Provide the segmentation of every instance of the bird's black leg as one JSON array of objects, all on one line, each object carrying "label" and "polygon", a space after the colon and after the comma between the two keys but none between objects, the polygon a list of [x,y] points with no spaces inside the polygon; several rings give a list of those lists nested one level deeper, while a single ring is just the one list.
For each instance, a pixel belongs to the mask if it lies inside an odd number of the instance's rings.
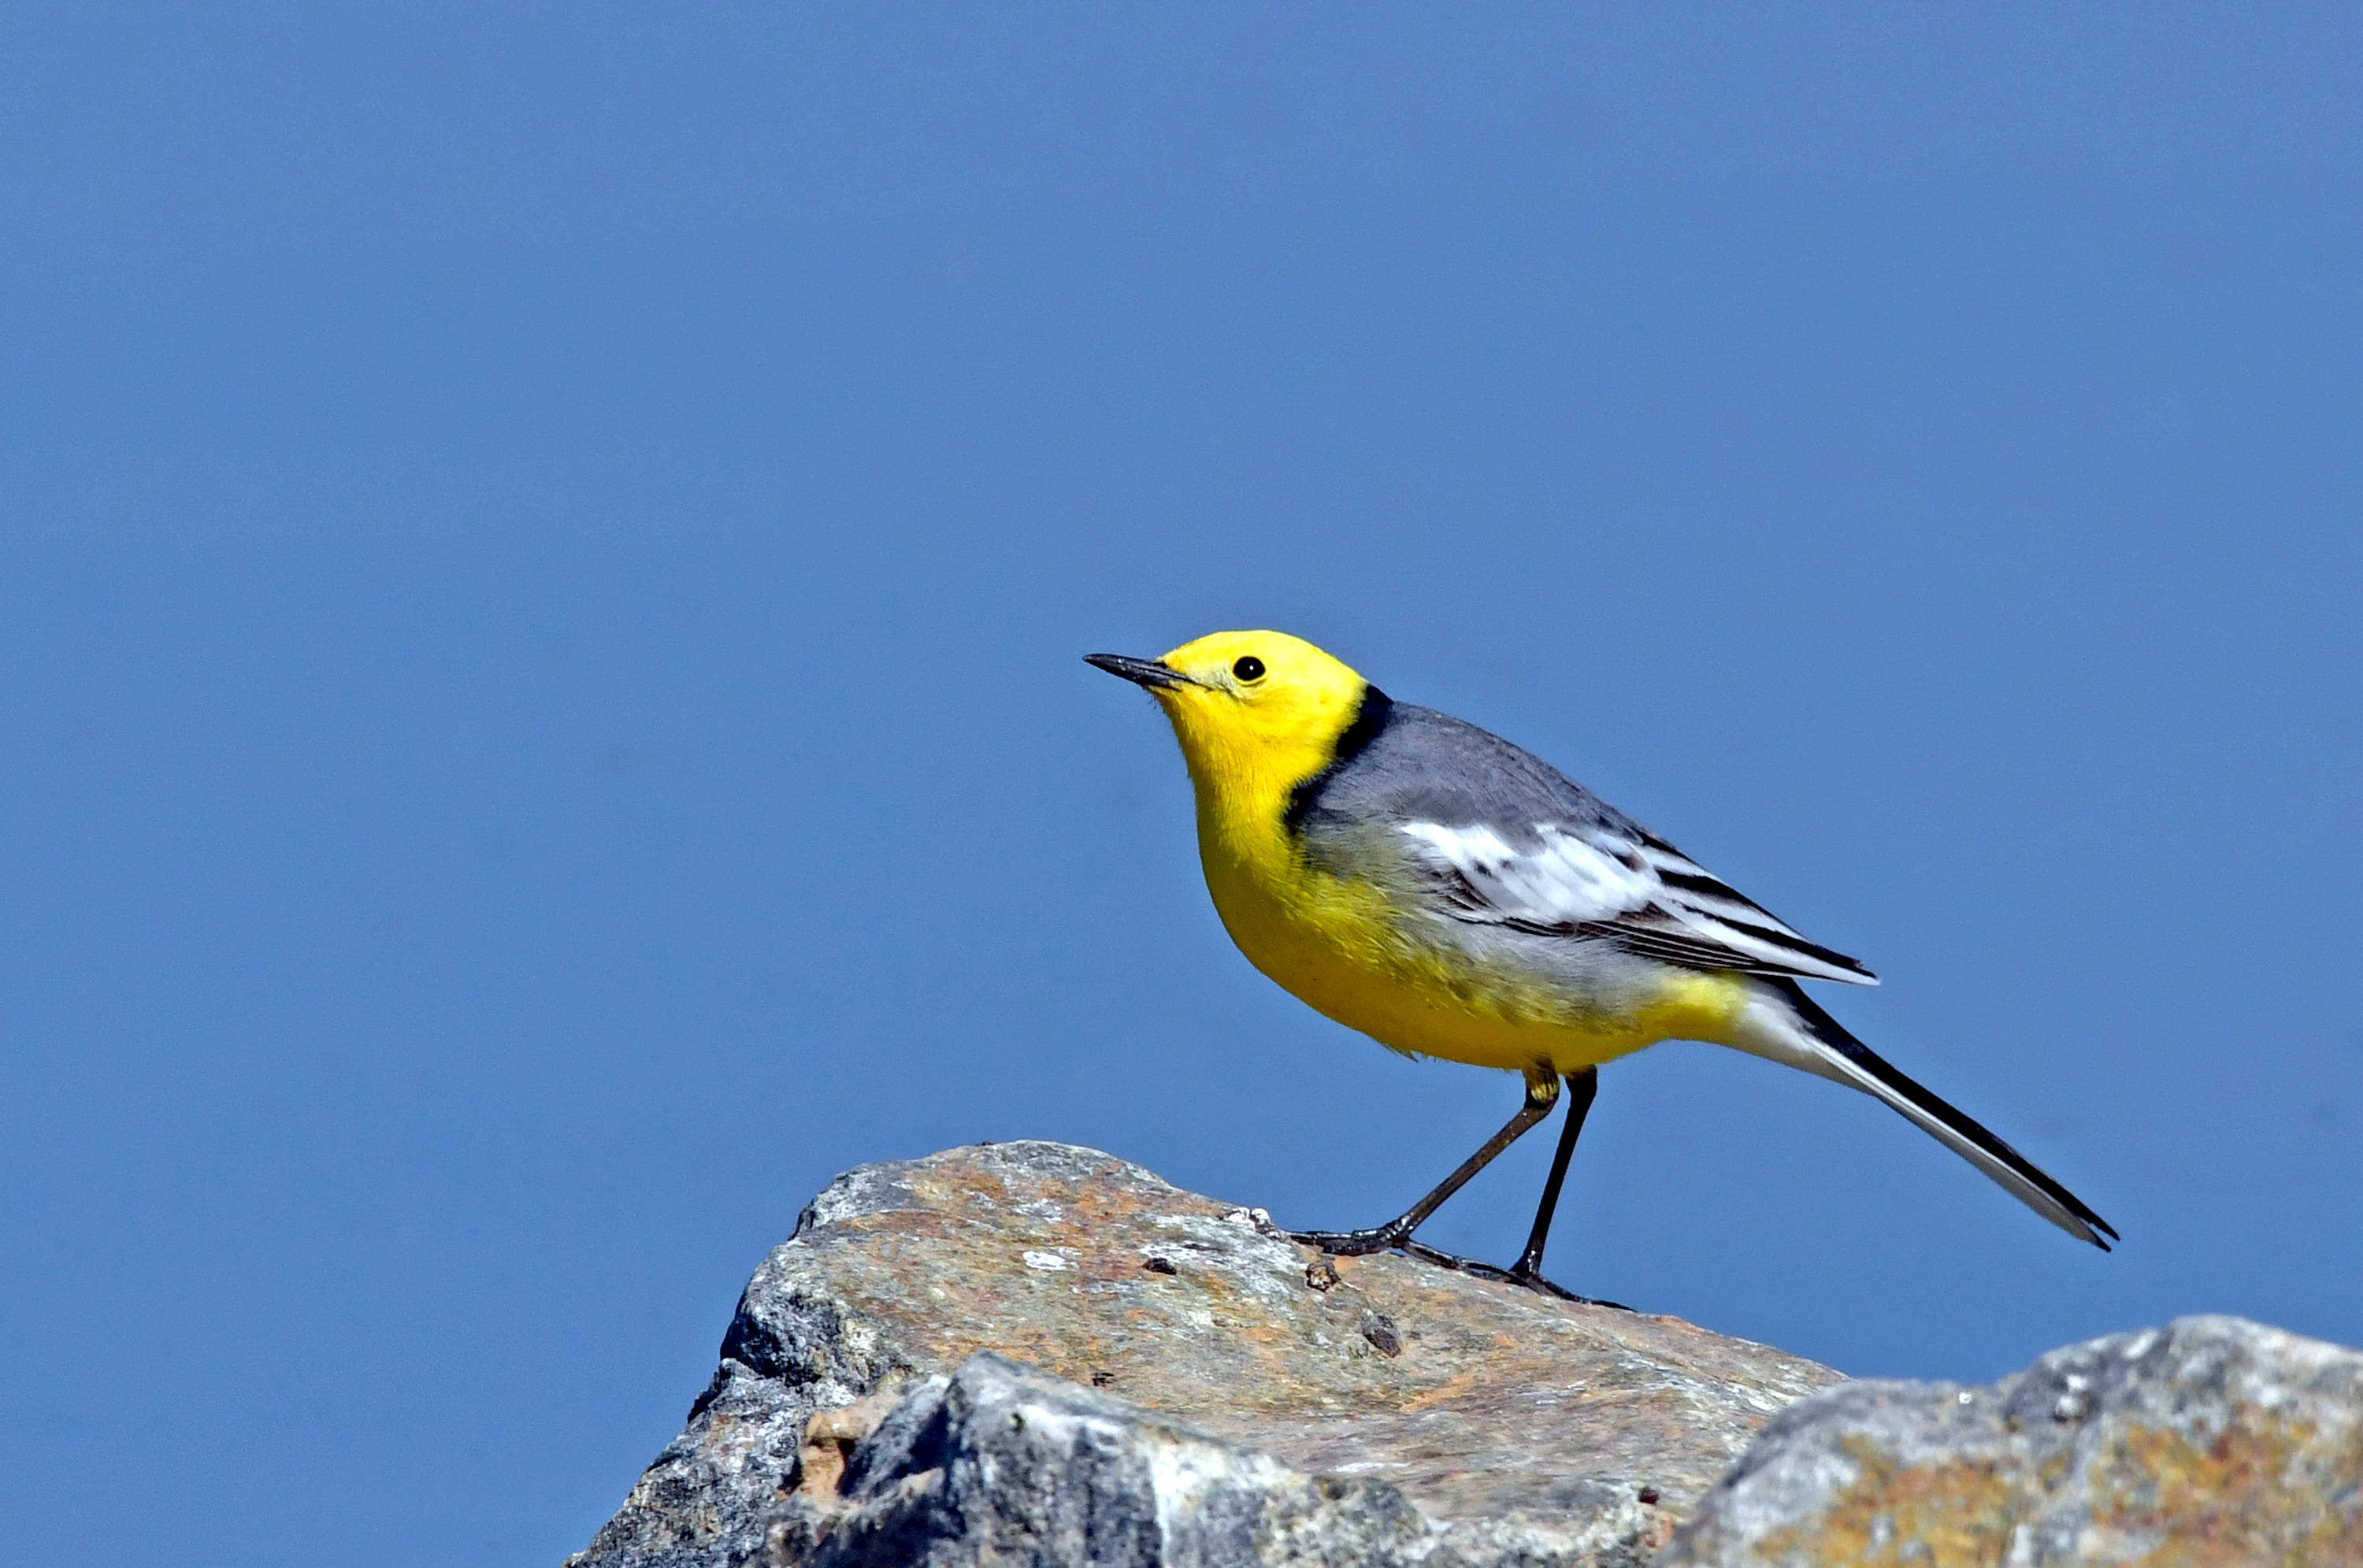
[{"label": "bird's black leg", "polygon": [[1597,1068],[1587,1068],[1580,1073],[1568,1075],[1568,1111],[1548,1177],[1545,1186],[1530,1237],[1519,1259],[1509,1272],[1510,1278],[1533,1289],[1567,1297],[1570,1294],[1542,1277],[1540,1267],[1547,1239],[1569,1165],[1597,1089]]},{"label": "bird's black leg", "polygon": [[1510,1144],[1549,1114],[1559,1096],[1559,1074],[1553,1069],[1537,1068],[1527,1070],[1525,1099],[1519,1112],[1441,1183],[1395,1220],[1379,1227],[1343,1232],[1315,1231],[1288,1231],[1289,1238],[1337,1255],[1357,1256],[1402,1248],[1456,1267],[1459,1262],[1432,1249],[1417,1248],[1410,1242],[1413,1231]]},{"label": "bird's black leg", "polygon": [[1538,1293],[1578,1303],[1631,1310],[1619,1303],[1580,1296],[1552,1283],[1539,1273],[1543,1248],[1570,1158],[1597,1088],[1596,1068],[1568,1075],[1569,1111],[1529,1240],[1517,1264],[1508,1270],[1447,1253],[1414,1241],[1406,1241],[1403,1248],[1411,1255],[1481,1277],[1519,1285]]},{"label": "bird's black leg", "polygon": [[1291,1238],[1337,1255],[1357,1255],[1398,1249],[1412,1256],[1476,1276],[1516,1284],[1538,1293],[1578,1303],[1623,1309],[1622,1304],[1576,1295],[1545,1278],[1539,1271],[1544,1248],[1571,1156],[1597,1089],[1596,1068],[1568,1075],[1569,1110],[1530,1237],[1516,1264],[1507,1269],[1448,1253],[1414,1240],[1411,1231],[1519,1136],[1548,1115],[1558,1099],[1559,1074],[1530,1070],[1526,1102],[1519,1113],[1445,1181],[1405,1213],[1387,1225],[1349,1232],[1288,1232]]}]

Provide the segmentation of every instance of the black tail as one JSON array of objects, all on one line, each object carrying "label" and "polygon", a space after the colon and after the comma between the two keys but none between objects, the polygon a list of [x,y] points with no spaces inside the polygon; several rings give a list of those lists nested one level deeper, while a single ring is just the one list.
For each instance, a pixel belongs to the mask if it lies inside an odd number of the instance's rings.
[{"label": "black tail", "polygon": [[1987,1129],[1902,1073],[1852,1036],[1813,1000],[1794,979],[1777,977],[1765,982],[1781,990],[1814,1043],[1828,1055],[1836,1076],[1876,1096],[1962,1155],[2053,1223],[2107,1252],[2119,1234],[2081,1200]]}]

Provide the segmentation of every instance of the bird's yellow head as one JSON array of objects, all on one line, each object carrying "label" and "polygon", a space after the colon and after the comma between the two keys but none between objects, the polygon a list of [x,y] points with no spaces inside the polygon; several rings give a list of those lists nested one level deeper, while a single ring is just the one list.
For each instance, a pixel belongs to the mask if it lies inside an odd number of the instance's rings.
[{"label": "bird's yellow head", "polygon": [[1372,688],[1359,673],[1316,646],[1283,633],[1251,631],[1215,633],[1183,645],[1153,661],[1112,655],[1088,655],[1088,663],[1143,686],[1155,696],[1172,723],[1199,794],[1202,813],[1268,817],[1276,829],[1290,791],[1329,764]]}]

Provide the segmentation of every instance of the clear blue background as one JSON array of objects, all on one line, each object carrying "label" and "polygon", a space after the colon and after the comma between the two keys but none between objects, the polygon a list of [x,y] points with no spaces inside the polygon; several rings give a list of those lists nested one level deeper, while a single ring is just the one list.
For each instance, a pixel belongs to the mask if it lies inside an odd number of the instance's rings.
[{"label": "clear blue background", "polygon": [[[1304,1225],[1391,1213],[1508,1113],[1510,1081],[1385,1055],[1270,988],[1227,946],[1197,879],[1184,776],[1157,713],[1078,655],[1155,652],[1215,627],[1277,625],[1546,754],[1888,984],[1829,999],[1851,1027],[2063,1177],[2125,1232],[2114,1257],[2076,1246],[1871,1101],[1735,1055],[1674,1044],[1608,1071],[1551,1262],[1566,1282],[1869,1373],[1990,1378],[2064,1341],[2209,1309],[2363,1342],[2362,808],[2363,15],[2351,7],[1455,8],[11,6],[0,39],[0,1509],[25,1560],[281,1563],[548,1562],[583,1542],[681,1421],[749,1270],[836,1170],[985,1137],[1072,1139]],[[1513,1253],[1548,1152],[1537,1139],[1438,1218],[1438,1242]]]}]

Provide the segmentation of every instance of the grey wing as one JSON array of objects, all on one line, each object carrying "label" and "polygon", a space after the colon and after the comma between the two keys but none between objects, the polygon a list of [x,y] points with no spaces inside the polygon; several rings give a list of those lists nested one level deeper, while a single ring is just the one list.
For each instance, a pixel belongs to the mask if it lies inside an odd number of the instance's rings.
[{"label": "grey wing", "polygon": [[1808,940],[1676,849],[1532,755],[1476,727],[1437,713],[1397,704],[1384,732],[1327,785],[1305,820],[1308,848],[1353,845],[1406,867],[1437,911],[1452,919],[1547,936],[1606,941],[1636,953],[1692,967],[1877,984],[1859,962]]}]

